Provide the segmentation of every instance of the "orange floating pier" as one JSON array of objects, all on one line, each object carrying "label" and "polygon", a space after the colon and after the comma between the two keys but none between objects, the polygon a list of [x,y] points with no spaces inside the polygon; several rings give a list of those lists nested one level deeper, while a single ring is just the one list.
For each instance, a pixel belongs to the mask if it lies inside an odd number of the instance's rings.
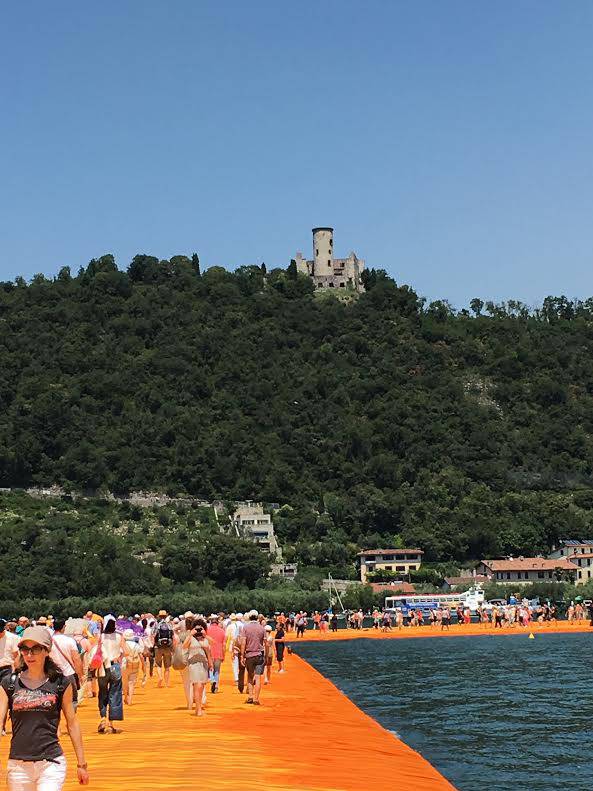
[{"label": "orange floating pier", "polygon": [[[263,687],[261,707],[248,706],[234,686],[229,662],[223,668],[220,694],[208,696],[207,715],[198,719],[187,711],[179,675],[172,671],[172,688],[157,689],[156,678],[137,689],[134,705],[126,708],[121,735],[97,735],[98,715],[96,699],[87,699],[79,710],[92,788],[98,791],[151,791],[155,789],[186,791],[202,787],[221,789],[257,788],[308,791],[348,791],[363,788],[396,788],[400,791],[455,791],[453,787],[427,761],[361,711],[331,683],[301,658],[294,655],[287,657],[286,674],[273,674],[271,685]],[[75,772],[76,763],[68,736],[62,738],[69,765],[65,791],[79,790]],[[3,767],[10,738],[3,738],[2,751]]]},{"label": "orange floating pier", "polygon": [[[426,760],[360,710],[332,684],[299,656],[287,656],[286,674],[273,674],[272,684],[263,688],[261,707],[247,706],[232,682],[232,672],[228,661],[223,668],[220,694],[208,696],[207,715],[199,719],[188,713],[178,673],[171,671],[172,688],[158,690],[155,678],[136,690],[134,706],[126,707],[121,735],[97,735],[98,715],[96,699],[87,699],[79,710],[91,780],[90,788],[99,791],[189,791],[203,786],[231,791],[244,787],[307,791],[353,791],[362,788],[393,788],[399,791],[455,791],[453,786]],[[382,639],[429,638],[495,634],[517,635],[592,632],[587,624],[535,624],[528,628],[495,629],[478,625],[452,626],[449,632],[427,626],[386,632],[341,630],[335,635],[322,636],[310,630],[303,641],[328,641],[364,638]],[[67,736],[62,738],[69,765],[65,791],[79,789],[75,773],[76,762]],[[2,739],[2,766],[6,765],[9,737]]]}]

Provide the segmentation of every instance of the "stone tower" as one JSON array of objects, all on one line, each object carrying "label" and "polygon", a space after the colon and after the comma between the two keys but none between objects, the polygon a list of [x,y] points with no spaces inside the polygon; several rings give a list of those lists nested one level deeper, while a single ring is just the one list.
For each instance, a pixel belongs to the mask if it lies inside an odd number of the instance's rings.
[{"label": "stone tower", "polygon": [[313,277],[327,277],[333,275],[333,228],[327,227],[318,227],[313,229],[313,252],[314,254]]}]

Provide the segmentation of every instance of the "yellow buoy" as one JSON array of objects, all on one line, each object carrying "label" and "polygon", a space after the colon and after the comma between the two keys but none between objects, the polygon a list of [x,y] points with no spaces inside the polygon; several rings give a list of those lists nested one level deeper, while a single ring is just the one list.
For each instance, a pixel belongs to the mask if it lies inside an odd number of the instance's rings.
[{"label": "yellow buoy", "polygon": [[532,633],[529,634],[529,639],[535,639],[534,636],[534,634]]}]

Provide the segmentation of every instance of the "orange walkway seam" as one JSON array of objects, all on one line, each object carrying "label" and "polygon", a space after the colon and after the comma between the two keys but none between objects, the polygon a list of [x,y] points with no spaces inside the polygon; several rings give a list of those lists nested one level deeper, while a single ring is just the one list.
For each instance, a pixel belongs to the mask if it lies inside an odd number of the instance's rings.
[{"label": "orange walkway seam", "polygon": [[[159,789],[182,791],[204,787],[232,791],[242,788],[311,791],[352,791],[364,788],[396,788],[400,791],[455,791],[453,787],[428,762],[359,709],[331,683],[298,656],[287,657],[287,673],[273,674],[272,684],[263,688],[261,707],[246,706],[234,686],[229,662],[223,668],[220,694],[208,695],[207,716],[198,718],[188,713],[178,673],[172,672],[172,689],[157,689],[155,678],[137,691],[134,705],[126,708],[122,734],[99,736],[96,699],[88,699],[79,710],[91,780],[89,788],[98,791],[151,791]],[[68,736],[62,738],[69,765],[65,791],[79,790],[75,774],[75,761]],[[9,737],[2,739],[2,764],[5,768]]]}]

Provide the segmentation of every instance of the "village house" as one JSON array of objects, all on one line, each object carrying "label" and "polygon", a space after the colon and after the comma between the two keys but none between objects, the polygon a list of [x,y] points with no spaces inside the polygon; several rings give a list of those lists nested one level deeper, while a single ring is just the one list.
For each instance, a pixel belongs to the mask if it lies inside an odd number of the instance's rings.
[{"label": "village house", "polygon": [[563,557],[568,558],[575,556],[593,553],[593,540],[562,539],[558,542],[558,546],[554,546],[548,557],[551,558],[559,558]]},{"label": "village house", "polygon": [[566,558],[559,558],[555,559],[536,557],[530,558],[520,557],[516,558],[489,560],[482,560],[476,569],[476,573],[488,577],[490,581],[500,584],[523,584],[537,582],[553,582],[566,581],[570,578],[576,579],[576,569],[574,564]]},{"label": "village house", "polygon": [[382,570],[400,573],[404,577],[409,575],[410,571],[415,571],[420,568],[422,560],[423,551],[419,549],[373,549],[371,550],[364,550],[358,553],[360,560],[360,578],[362,583],[367,583],[367,574],[377,571]]}]

